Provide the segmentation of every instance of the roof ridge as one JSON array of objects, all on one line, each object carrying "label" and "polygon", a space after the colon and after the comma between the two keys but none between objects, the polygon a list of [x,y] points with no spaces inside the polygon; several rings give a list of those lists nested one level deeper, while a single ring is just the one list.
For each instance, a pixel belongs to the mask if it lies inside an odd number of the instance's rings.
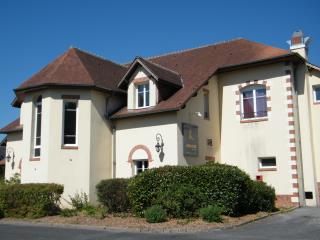
[{"label": "roof ridge", "polygon": [[75,49],[79,51],[89,55],[93,57],[95,57],[102,60],[112,63],[121,67],[126,68],[125,66],[114,61],[108,59],[95,53],[85,50],[81,49],[77,47],[72,46],[72,47],[70,48]]},{"label": "roof ridge", "polygon": [[163,69],[164,70],[171,72],[181,77],[181,74],[173,70],[163,66],[159,64],[148,60],[141,57],[139,57],[146,61],[159,67]]},{"label": "roof ridge", "polygon": [[89,76],[92,82],[92,84],[96,86],[96,85],[95,81],[90,73],[90,71],[89,71],[84,63],[81,58],[75,50],[75,53],[79,60],[82,66],[85,70],[86,72]]},{"label": "roof ridge", "polygon": [[191,48],[180,50],[178,50],[171,52],[158,55],[151,56],[144,58],[148,60],[151,59],[162,57],[174,54],[182,53],[191,51],[207,47],[214,46],[231,42],[245,39],[241,37],[240,37],[232,39],[221,41],[213,43],[202,45],[197,47]]}]

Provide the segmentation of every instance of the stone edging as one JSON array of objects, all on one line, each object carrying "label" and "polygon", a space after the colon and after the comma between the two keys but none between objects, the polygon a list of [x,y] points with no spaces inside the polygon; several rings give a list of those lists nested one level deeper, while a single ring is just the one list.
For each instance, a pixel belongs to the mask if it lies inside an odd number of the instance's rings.
[{"label": "stone edging", "polygon": [[231,229],[246,225],[250,223],[256,222],[272,216],[293,211],[300,207],[295,207],[289,209],[268,214],[269,215],[259,217],[255,219],[244,222],[236,225],[207,229],[191,229],[175,228],[169,229],[171,228],[165,228],[153,229],[152,227],[144,228],[122,228],[118,227],[98,226],[87,225],[75,224],[67,224],[49,223],[35,222],[31,222],[20,220],[0,220],[0,225],[16,225],[20,226],[43,227],[59,228],[70,229],[82,229],[86,230],[105,231],[117,232],[150,233],[178,233],[207,232],[214,231],[218,230]]}]

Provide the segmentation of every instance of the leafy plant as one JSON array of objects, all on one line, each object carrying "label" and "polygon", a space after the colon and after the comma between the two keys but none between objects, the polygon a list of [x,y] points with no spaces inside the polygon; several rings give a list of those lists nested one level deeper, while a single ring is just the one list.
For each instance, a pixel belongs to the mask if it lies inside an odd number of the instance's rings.
[{"label": "leafy plant", "polygon": [[72,207],[77,210],[80,211],[87,207],[88,207],[89,203],[88,199],[88,195],[86,193],[82,192],[80,193],[76,193],[73,197],[69,195],[70,201],[71,202],[69,202]]},{"label": "leafy plant", "polygon": [[145,209],[144,215],[148,223],[156,223],[165,222],[167,219],[166,211],[159,205],[155,205],[150,207],[146,210]]},{"label": "leafy plant", "polygon": [[128,179],[110,179],[106,180],[102,180],[96,187],[97,191],[98,201],[109,209],[110,212],[127,212],[130,208],[130,204],[127,193]]},{"label": "leafy plant", "polygon": [[9,180],[5,180],[5,183],[8,184],[20,184],[21,182],[21,177],[20,173],[15,173]]},{"label": "leafy plant", "polygon": [[222,215],[221,217],[223,210],[224,209],[217,205],[209,205],[208,207],[202,208],[199,211],[200,215],[202,219],[208,222],[222,222]]},{"label": "leafy plant", "polygon": [[41,217],[54,214],[58,212],[60,199],[64,189],[62,185],[54,184],[9,184],[4,185],[0,185],[0,209],[3,209],[5,217],[27,217],[34,218]]},{"label": "leafy plant", "polygon": [[60,210],[59,214],[64,217],[70,217],[77,216],[78,212],[76,209],[64,209]]}]

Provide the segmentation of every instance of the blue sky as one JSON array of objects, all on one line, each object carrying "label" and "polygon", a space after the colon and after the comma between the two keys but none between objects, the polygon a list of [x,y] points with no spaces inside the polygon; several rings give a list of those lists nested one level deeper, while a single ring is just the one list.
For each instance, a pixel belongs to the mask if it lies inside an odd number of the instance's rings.
[{"label": "blue sky", "polygon": [[320,1],[314,0],[269,1],[229,0],[220,1],[184,0],[135,1],[71,0],[20,0],[0,0],[0,128],[15,119],[19,114],[19,109],[12,108],[10,104],[14,97],[12,90],[62,53],[72,46],[95,53],[106,58],[122,63],[130,61],[137,55],[148,56],[174,51],[241,37],[282,48],[288,49],[286,42],[294,30],[301,29],[309,36],[313,38],[310,48],[310,61],[320,66],[320,18],[319,14],[320,6]]}]

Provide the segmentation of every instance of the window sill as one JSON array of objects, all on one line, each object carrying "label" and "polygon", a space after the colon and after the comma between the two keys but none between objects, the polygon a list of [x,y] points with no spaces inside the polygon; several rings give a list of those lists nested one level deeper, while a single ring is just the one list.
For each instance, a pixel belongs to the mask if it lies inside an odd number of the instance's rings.
[{"label": "window sill", "polygon": [[320,105],[320,101],[316,102],[312,103],[315,105]]},{"label": "window sill", "polygon": [[268,168],[259,168],[258,170],[259,172],[268,171],[277,171],[277,168],[275,167],[272,167]]},{"label": "window sill", "polygon": [[255,122],[268,121],[268,118],[266,117],[262,118],[259,118],[245,119],[240,120],[240,123],[250,123]]},{"label": "window sill", "polygon": [[40,161],[40,157],[30,157],[29,161]]},{"label": "window sill", "polygon": [[70,150],[78,150],[78,146],[69,146],[63,145],[62,144],[61,149]]}]

